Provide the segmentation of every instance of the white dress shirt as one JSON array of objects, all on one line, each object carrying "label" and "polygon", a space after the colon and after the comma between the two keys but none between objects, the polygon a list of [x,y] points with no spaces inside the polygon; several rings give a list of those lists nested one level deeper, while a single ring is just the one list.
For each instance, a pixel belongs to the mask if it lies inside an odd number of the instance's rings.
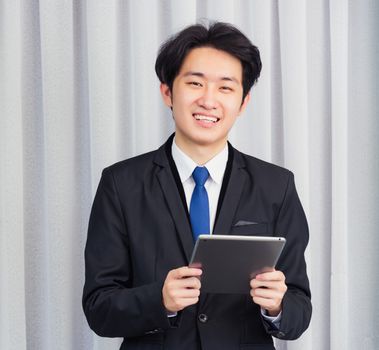
[{"label": "white dress shirt", "polygon": [[[195,187],[195,182],[192,177],[192,173],[197,166],[205,166],[209,172],[209,176],[204,186],[207,191],[209,203],[210,233],[213,232],[219,196],[221,191],[222,183],[228,159],[228,148],[227,143],[225,146],[219,153],[206,163],[203,165],[199,165],[195,162],[178,147],[174,138],[172,145],[172,156],[178,171],[180,179],[182,183],[185,194],[186,202],[189,211],[191,198]],[[262,316],[268,321],[272,323],[279,329],[281,317],[281,313],[276,317],[270,317],[264,309],[261,309]],[[175,313],[169,316],[174,316],[177,314]]]},{"label": "white dress shirt", "polygon": [[[212,233],[214,225],[218,202],[228,158],[228,146],[226,144],[222,151],[217,154],[217,155],[202,166],[206,167],[209,173],[209,176],[205,184],[205,187],[207,191],[209,203],[210,231]],[[184,189],[187,207],[189,211],[191,198],[195,187],[195,182],[192,176],[194,170],[198,165],[176,145],[175,138],[172,144],[172,156],[175,163]]]}]

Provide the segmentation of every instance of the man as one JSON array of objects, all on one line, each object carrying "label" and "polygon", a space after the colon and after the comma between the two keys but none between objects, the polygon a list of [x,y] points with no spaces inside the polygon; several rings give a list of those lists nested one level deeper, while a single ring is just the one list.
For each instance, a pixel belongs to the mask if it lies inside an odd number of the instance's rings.
[{"label": "man", "polygon": [[[308,242],[308,229],[306,219],[296,192],[292,172],[241,153],[227,143],[228,134],[237,118],[244,110],[250,98],[250,89],[260,74],[261,63],[258,49],[235,27],[224,23],[215,23],[208,28],[202,25],[190,26],[173,37],[162,46],[156,62],[156,71],[161,83],[160,88],[164,103],[171,108],[175,124],[175,133],[157,150],[116,164],[104,170],[92,208],[85,253],[86,267],[86,279],[83,296],[83,307],[90,326],[100,336],[125,337],[121,349],[274,349],[272,336],[284,339],[294,339],[300,336],[309,325],[311,314],[310,292],[304,257],[304,251]],[[201,293],[201,269],[187,267],[198,231],[204,233],[246,235],[284,236],[287,241],[276,270],[260,274],[250,282],[250,295]]]}]

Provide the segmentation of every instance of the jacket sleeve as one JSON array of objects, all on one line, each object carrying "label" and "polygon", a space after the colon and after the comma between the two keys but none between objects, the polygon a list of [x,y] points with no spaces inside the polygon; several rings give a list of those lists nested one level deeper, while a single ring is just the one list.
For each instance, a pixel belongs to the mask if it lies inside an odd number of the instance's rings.
[{"label": "jacket sleeve", "polygon": [[279,329],[275,329],[268,323],[264,322],[267,331],[272,335],[281,339],[292,340],[297,338],[308,328],[312,313],[311,296],[307,274],[304,253],[309,240],[308,224],[295,187],[293,174],[289,172],[287,186],[282,204],[277,218],[275,230],[276,235],[286,237],[286,243],[276,268],[284,273],[288,289],[284,297],[282,307],[282,316]]},{"label": "jacket sleeve", "polygon": [[161,332],[170,326],[162,299],[162,291],[163,281],[154,282],[148,285],[134,286],[128,239],[127,224],[122,212],[120,199],[117,190],[113,175],[110,169],[104,169],[92,207],[89,223],[87,240],[85,250],[85,282],[82,302],[85,315],[90,326],[94,332],[101,336],[112,337],[132,337]]}]

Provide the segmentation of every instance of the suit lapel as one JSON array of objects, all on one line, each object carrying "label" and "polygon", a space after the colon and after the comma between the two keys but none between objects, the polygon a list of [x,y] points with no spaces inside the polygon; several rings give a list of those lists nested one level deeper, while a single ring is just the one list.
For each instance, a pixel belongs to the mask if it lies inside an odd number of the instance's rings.
[{"label": "suit lapel", "polygon": [[168,207],[176,227],[179,240],[188,264],[191,256],[194,245],[192,234],[188,219],[188,215],[184,206],[178,190],[178,188],[171,170],[165,150],[166,144],[159,149],[155,158],[156,163],[161,166],[160,172],[159,170],[157,176],[159,182]]},{"label": "suit lapel", "polygon": [[244,169],[245,166],[240,152],[234,150],[234,156],[229,182],[227,186],[224,198],[222,203],[217,221],[213,231],[214,234],[229,234],[241,196],[246,179],[246,173]]}]

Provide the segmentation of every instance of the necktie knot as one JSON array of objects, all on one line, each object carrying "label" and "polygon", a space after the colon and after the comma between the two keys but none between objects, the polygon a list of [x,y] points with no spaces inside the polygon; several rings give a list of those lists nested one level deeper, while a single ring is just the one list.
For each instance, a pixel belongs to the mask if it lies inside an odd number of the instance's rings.
[{"label": "necktie knot", "polygon": [[192,175],[194,180],[196,184],[196,186],[204,186],[204,185],[207,180],[209,176],[209,173],[206,167],[196,167],[193,172]]}]

